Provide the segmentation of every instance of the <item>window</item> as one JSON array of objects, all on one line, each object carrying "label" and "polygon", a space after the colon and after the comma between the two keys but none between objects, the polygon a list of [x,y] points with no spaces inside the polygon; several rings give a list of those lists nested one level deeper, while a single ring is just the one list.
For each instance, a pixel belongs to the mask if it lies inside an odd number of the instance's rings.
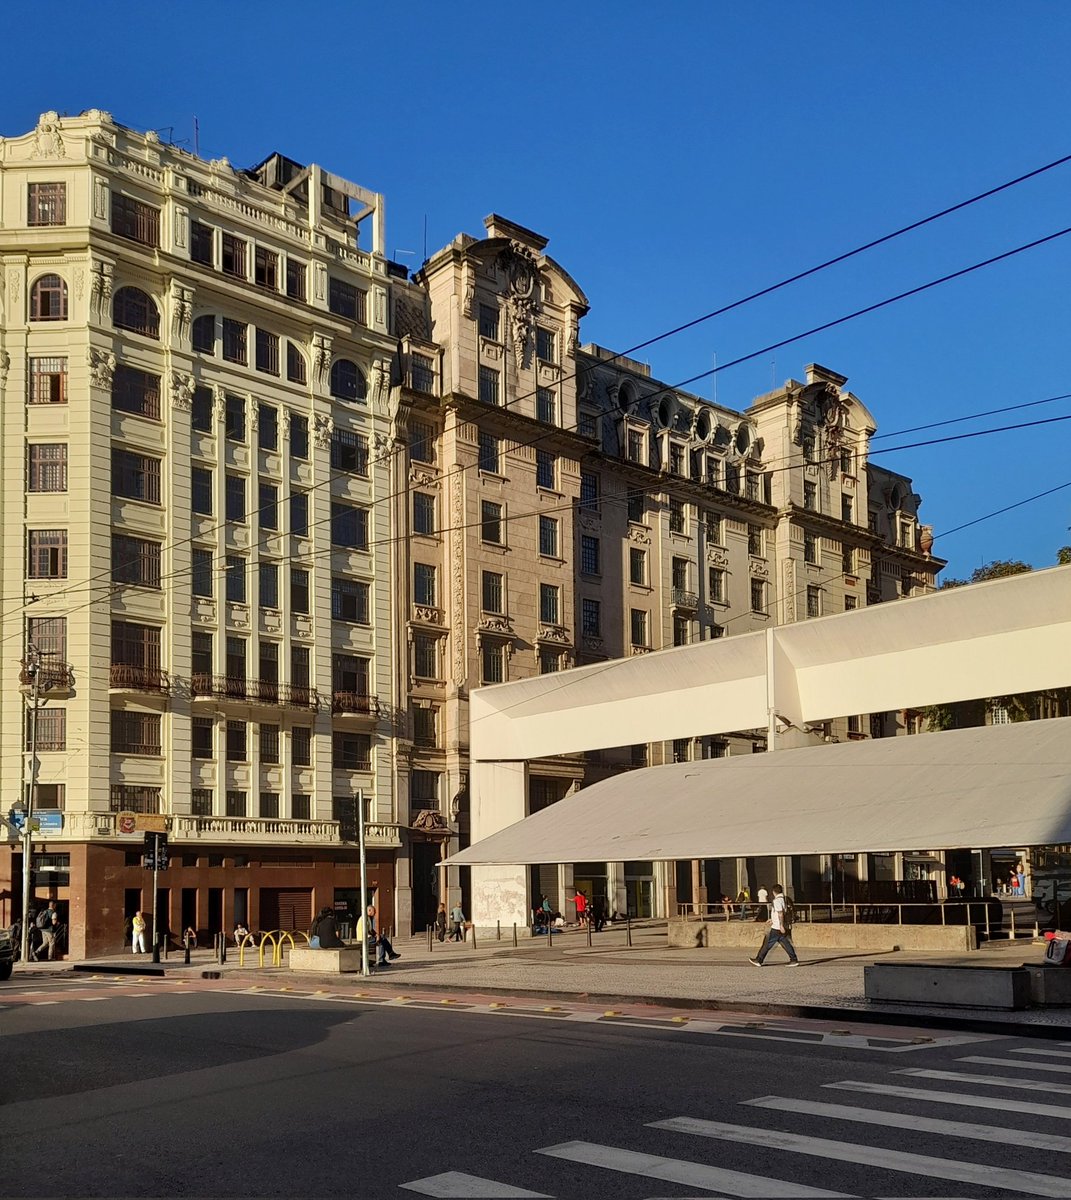
[{"label": "window", "polygon": [[481,505],[481,540],[486,543],[498,545],[503,545],[503,505],[492,501],[482,500]]},{"label": "window", "polygon": [[422,563],[415,563],[413,567],[413,578],[414,602],[419,605],[435,607],[437,603],[436,566]]},{"label": "window", "polygon": [[369,449],[368,440],[365,435],[336,427],[332,432],[331,447],[331,468],[367,478],[369,465]]},{"label": "window", "polygon": [[440,790],[440,773],[431,771],[415,769],[410,773],[410,803],[412,809],[425,809],[438,810],[440,806],[439,794]]},{"label": "window", "polygon": [[111,731],[110,748],[113,753],[124,753],[140,755],[161,756],[161,718],[159,714],[136,712],[114,709],[111,713]]},{"label": "window", "polygon": [[844,611],[847,612],[856,610],[858,606],[857,598],[853,596],[844,596]]},{"label": "window", "polygon": [[751,612],[759,614],[766,614],[766,584],[763,580],[752,579],[750,584],[751,600]]},{"label": "window", "polygon": [[809,511],[817,511],[817,485],[812,481],[804,481],[803,486],[803,500],[804,508]]},{"label": "window", "polygon": [[332,691],[339,692],[366,699],[369,695],[369,659],[354,655],[337,653],[332,655]]},{"label": "window", "polygon": [[196,220],[191,220],[190,233],[190,255],[191,261],[210,267],[214,265],[214,231],[212,227]]},{"label": "window", "polygon": [[436,373],[434,360],[428,356],[412,353],[410,357],[409,377],[412,390],[429,395],[434,395],[436,390]]},{"label": "window", "polygon": [[648,582],[647,559],[647,550],[630,546],[629,553],[629,562],[630,582],[635,585],[642,586],[647,586]]},{"label": "window", "polygon": [[66,529],[41,530],[30,529],[27,536],[28,552],[28,579],[55,579],[67,577],[67,563],[68,553]]},{"label": "window", "polygon": [[273,562],[261,562],[258,567],[258,603],[260,608],[278,609],[280,607],[279,600],[279,571],[278,564]]},{"label": "window", "polygon": [[161,475],[161,460],[149,456],[121,449],[112,448],[112,495],[156,505],[161,503],[160,479]]},{"label": "window", "polygon": [[274,819],[280,816],[279,792],[260,792],[259,799],[259,806],[258,810],[260,818]]},{"label": "window", "polygon": [[483,571],[481,582],[481,606],[483,611],[492,614],[504,614],[504,575],[497,572]]},{"label": "window", "polygon": [[687,762],[691,760],[692,742],[688,737],[681,739],[674,739],[672,743],[672,759],[674,763]]},{"label": "window", "polygon": [[709,599],[710,603],[722,604],[726,603],[726,570],[718,567],[708,567],[708,587]]},{"label": "window", "polygon": [[28,225],[32,227],[65,225],[66,221],[66,184],[62,182],[49,182],[47,183],[29,183],[28,188]]},{"label": "window", "polygon": [[842,496],[841,501],[841,518],[843,522],[851,524],[854,523],[854,508],[852,496]]},{"label": "window", "polygon": [[151,626],[129,621],[113,620],[111,624],[111,665],[139,668],[142,682],[159,682],[161,655],[161,629],[156,626]]},{"label": "window", "polygon": [[279,643],[262,640],[259,645],[258,678],[262,686],[261,695],[265,698],[276,699],[278,694],[277,689],[279,678]]},{"label": "window", "polygon": [[438,710],[432,706],[417,706],[412,709],[413,723],[413,735],[415,746],[433,747],[438,745]]},{"label": "window", "polygon": [[540,515],[539,520],[539,554],[545,557],[560,558],[559,522],[556,518]]},{"label": "window", "polygon": [[580,486],[579,499],[580,507],[587,510],[597,510],[599,503],[599,477],[593,473],[582,471],[580,477]]},{"label": "window", "polygon": [[262,763],[273,764],[278,764],[280,760],[280,726],[276,724],[260,724],[258,730],[258,736],[259,756]]},{"label": "window", "polygon": [[631,645],[644,648],[649,647],[648,618],[649,614],[646,610],[630,609],[630,627]]},{"label": "window", "polygon": [[505,646],[500,643],[485,639],[481,644],[481,683],[490,684],[504,682],[506,678],[505,657]]},{"label": "window", "polygon": [[113,299],[112,314],[115,327],[157,340],[160,336],[160,317],[159,312],[152,298],[143,290],[133,287],[123,287],[116,292]]},{"label": "window", "polygon": [[705,482],[714,487],[721,487],[722,466],[721,461],[713,455],[707,454],[705,457]]},{"label": "window", "polygon": [[31,357],[28,364],[29,370],[29,395],[28,399],[30,404],[67,404],[68,359],[64,357]]},{"label": "window", "polygon": [[435,679],[440,678],[439,657],[439,638],[433,635],[421,633],[416,633],[413,640],[414,652],[414,676],[418,678]]},{"label": "window", "polygon": [[213,672],[213,638],[210,632],[195,630],[192,635],[191,648],[191,672],[194,682],[194,693],[198,694],[199,685],[203,685],[204,690],[208,690],[208,682]]},{"label": "window", "polygon": [[225,795],[225,813],[226,817],[245,818],[247,809],[247,795],[244,790],[228,789]]},{"label": "window", "polygon": [[191,816],[210,817],[213,813],[213,793],[211,788],[192,788],[191,793]]},{"label": "window", "polygon": [[307,364],[303,354],[292,341],[287,341],[287,381],[303,385],[307,383]]},{"label": "window", "polygon": [[630,765],[636,768],[640,768],[648,766],[649,760],[648,744],[635,744],[630,747]]},{"label": "window", "polygon": [[194,513],[204,515],[211,515],[213,508],[213,490],[212,471],[205,468],[193,467],[191,473],[191,506]]},{"label": "window", "polygon": [[291,412],[289,418],[289,437],[291,458],[301,460],[307,460],[309,456],[309,444],[308,419],[304,416]]},{"label": "window", "polygon": [[37,492],[67,492],[67,462],[68,452],[66,443],[47,444],[33,443],[27,446],[27,490],[32,493]]},{"label": "window", "polygon": [[813,618],[821,615],[821,604],[820,591],[819,587],[811,585],[807,587],[806,595],[807,613],[808,618]]},{"label": "window", "polygon": [[560,599],[560,588],[555,585],[541,583],[539,587],[539,605],[540,621],[547,624],[556,625],[560,623],[561,610]]},{"label": "window", "polygon": [[205,314],[194,319],[192,323],[192,347],[195,352],[214,355],[216,351],[216,317],[212,314]]},{"label": "window", "polygon": [[805,463],[814,463],[816,460],[816,441],[813,433],[809,432],[803,435],[801,446],[803,457]]},{"label": "window", "polygon": [[151,540],[113,533],[111,543],[112,581],[157,589],[161,587],[161,543]]},{"label": "window", "polygon": [[548,388],[538,387],[536,393],[536,401],[537,419],[545,424],[557,425],[557,403],[554,391]]},{"label": "window", "polygon": [[152,786],[112,784],[110,795],[110,810],[114,812],[159,813],[161,788]]},{"label": "window", "polygon": [[581,535],[581,573],[595,575],[601,574],[601,546],[599,538],[588,535]]},{"label": "window", "polygon": [[67,285],[59,275],[49,274],[40,277],[34,282],[30,296],[30,321],[51,321],[66,320],[68,311]]},{"label": "window", "polygon": [[490,406],[498,406],[500,402],[500,374],[498,370],[480,364],[478,374],[478,397],[481,402]]},{"label": "window", "polygon": [[306,281],[307,273],[305,264],[288,256],[286,263],[286,293],[289,298],[304,302],[306,298]]},{"label": "window", "polygon": [[58,707],[42,707],[37,710],[36,727],[35,731],[33,709],[28,710],[26,716],[26,750],[30,751],[31,745],[35,745],[37,751],[66,751],[66,710]]},{"label": "window", "polygon": [[361,325],[366,324],[366,299],[365,292],[346,282],[330,276],[328,301],[330,311]]},{"label": "window", "polygon": [[677,614],[673,616],[673,646],[681,646],[689,644],[691,640],[691,623],[689,617]]},{"label": "window", "polygon": [[290,533],[297,536],[307,537],[309,533],[308,506],[308,493],[295,491],[291,492],[289,500],[290,512]]},{"label": "window", "polygon": [[819,561],[818,546],[818,540],[813,533],[804,531],[804,559],[807,564],[818,565]]},{"label": "window", "polygon": [[275,291],[278,286],[278,266],[279,258],[277,253],[257,245],[254,256],[254,281],[256,285]]},{"label": "window", "polygon": [[194,547],[192,551],[192,592],[193,596],[213,597],[213,551],[210,549]]},{"label": "window", "polygon": [[555,454],[547,450],[537,449],[536,456],[536,482],[538,487],[549,489],[555,489],[557,485],[557,458]]},{"label": "window", "polygon": [[480,304],[478,320],[480,336],[496,342],[500,340],[500,316],[498,307]]},{"label": "window", "polygon": [[291,753],[294,766],[310,766],[312,761],[312,732],[311,727],[303,726],[297,726],[292,729],[291,736]]},{"label": "window", "polygon": [[246,439],[246,410],[245,399],[241,396],[228,393],[225,400],[225,435],[228,440],[243,443]]},{"label": "window", "polygon": [[718,545],[724,545],[724,520],[720,514],[708,511],[705,515],[705,536],[708,543]]},{"label": "window", "polygon": [[674,442],[670,444],[669,455],[669,469],[672,474],[683,477],[686,473],[685,468],[685,446]]},{"label": "window", "polygon": [[562,668],[562,652],[542,645],[538,652],[538,668],[541,675],[560,672]]},{"label": "window", "polygon": [[215,723],[213,718],[194,716],[191,721],[191,747],[192,757],[196,759],[212,759],[214,755],[214,735]]},{"label": "window", "polygon": [[304,646],[291,646],[290,676],[292,687],[305,692],[310,687],[310,666],[311,660],[309,647]]},{"label": "window", "polygon": [[436,531],[436,508],[434,495],[416,492],[413,495],[413,528],[415,533],[433,535]]},{"label": "window", "polygon": [[45,661],[42,664],[42,674],[47,678],[50,667],[63,670],[67,659],[67,626],[65,617],[44,618],[40,617],[28,617],[27,622],[27,644],[35,647]]},{"label": "window", "polygon": [[849,450],[842,450],[839,457],[840,463],[840,469],[843,474],[848,475],[853,474],[853,453]]},{"label": "window", "polygon": [[277,376],[280,372],[279,345],[279,337],[275,334],[257,327],[255,331],[255,366],[257,370]]},{"label": "window", "polygon": [[409,428],[409,449],[410,459],[415,462],[435,463],[435,428],[427,423],[419,421],[411,421]]},{"label": "window", "polygon": [[261,480],[258,484],[258,501],[259,523],[262,530],[277,531],[279,526],[278,507],[278,485]]},{"label": "window", "polygon": [[539,360],[549,363],[556,363],[556,337],[555,332],[538,326],[536,332],[536,355]]},{"label": "window", "polygon": [[683,502],[674,498],[670,498],[669,503],[669,526],[670,532],[681,534],[686,533],[686,509]]},{"label": "window", "polygon": [[223,338],[223,356],[225,360],[243,365],[247,365],[247,323],[224,317],[222,322]]},{"label": "window", "polygon": [[227,761],[247,762],[247,725],[245,721],[235,720],[227,720],[226,725],[226,757]]},{"label": "window", "polygon": [[310,607],[309,573],[307,569],[299,568],[292,568],[290,576],[290,596],[291,608],[294,613],[308,615]]},{"label": "window", "polygon": [[478,469],[493,474],[501,474],[501,459],[499,438],[481,430],[479,436]]},{"label": "window", "polygon": [[750,556],[759,557],[764,557],[764,532],[760,527],[748,524],[748,552]]},{"label": "window", "polygon": [[368,514],[367,510],[339,503],[333,502],[331,506],[331,526],[332,544],[344,547],[363,550],[367,548]]},{"label": "window", "polygon": [[225,559],[225,580],[226,598],[228,602],[246,604],[246,559],[241,556],[228,555]]},{"label": "window", "polygon": [[762,502],[764,498],[764,479],[762,475],[757,472],[751,471],[747,471],[745,477],[745,484],[746,498],[751,501]]},{"label": "window", "polygon": [[350,579],[333,576],[331,593],[332,619],[366,625],[370,623],[369,597],[370,591],[368,584]]},{"label": "window", "polygon": [[111,229],[113,233],[145,245],[159,246],[159,235],[160,213],[158,209],[141,201],[113,192],[111,196]]},{"label": "window", "polygon": [[245,523],[246,517],[246,481],[244,477],[228,474],[225,477],[225,519],[230,522]]},{"label": "window", "polygon": [[900,518],[898,525],[898,545],[903,548],[915,550],[915,531],[913,521],[909,518]]},{"label": "window", "polygon": [[601,603],[597,600],[584,598],[582,601],[581,620],[582,633],[586,636],[593,637],[601,637]]},{"label": "window", "polygon": [[356,363],[346,359],[339,359],[332,365],[330,373],[330,394],[341,400],[353,402],[366,400],[367,386],[365,376]]},{"label": "window", "polygon": [[626,438],[626,456],[629,461],[637,463],[645,463],[646,438],[643,432],[636,429],[628,428]]},{"label": "window", "polygon": [[371,735],[365,734],[335,731],[333,735],[333,770],[369,771],[371,767]]},{"label": "window", "polygon": [[257,428],[259,449],[267,451],[276,451],[278,447],[278,410],[273,406],[260,402],[257,406]]},{"label": "window", "polygon": [[223,233],[222,241],[221,269],[224,273],[243,279],[247,277],[247,243],[242,239],[228,233]]},{"label": "window", "polygon": [[645,496],[643,492],[635,491],[630,491],[627,496],[627,520],[632,523],[643,524],[645,513]]},{"label": "window", "polygon": [[581,409],[578,418],[578,422],[577,431],[580,436],[594,439],[598,437],[598,421],[596,416],[590,412]]},{"label": "window", "polygon": [[118,365],[115,371],[112,387],[112,409],[141,416],[156,420],[160,420],[160,376],[123,365]]},{"label": "window", "polygon": [[735,464],[725,463],[725,490],[732,494],[739,494],[739,469]]},{"label": "window", "polygon": [[853,575],[855,572],[855,553],[853,548],[847,544],[842,544],[842,573],[846,575]]}]

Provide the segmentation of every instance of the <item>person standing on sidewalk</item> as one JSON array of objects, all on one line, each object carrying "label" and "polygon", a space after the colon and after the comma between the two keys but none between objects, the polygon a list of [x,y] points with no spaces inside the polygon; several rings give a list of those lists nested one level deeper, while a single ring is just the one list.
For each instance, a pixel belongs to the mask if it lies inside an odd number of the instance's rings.
[{"label": "person standing on sidewalk", "polygon": [[139,911],[133,915],[132,924],[132,943],[133,953],[146,953],[145,934],[147,924],[144,915]]},{"label": "person standing on sidewalk", "polygon": [[790,966],[799,966],[799,960],[791,940],[792,908],[783,893],[783,889],[779,883],[772,886],[773,898],[770,908],[770,927],[757,956],[748,960],[752,964],[761,967],[767,955],[774,945],[780,944],[788,956]]},{"label": "person standing on sidewalk", "polygon": [[447,925],[447,916],[445,903],[440,903],[437,910],[434,922],[437,940],[441,943],[445,941]]},{"label": "person standing on sidewalk", "polygon": [[450,915],[453,926],[451,940],[459,942],[464,940],[464,923],[465,919],[462,907],[460,901],[457,901],[451,911]]}]

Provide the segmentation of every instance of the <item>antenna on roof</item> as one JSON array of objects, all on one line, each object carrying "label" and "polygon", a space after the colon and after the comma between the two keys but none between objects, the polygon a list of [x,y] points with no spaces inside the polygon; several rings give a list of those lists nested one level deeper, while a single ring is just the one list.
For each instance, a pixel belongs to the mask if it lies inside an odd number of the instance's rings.
[{"label": "antenna on roof", "polygon": [[195,114],[193,121],[194,127],[194,151],[197,156],[200,157],[199,139],[199,121]]}]

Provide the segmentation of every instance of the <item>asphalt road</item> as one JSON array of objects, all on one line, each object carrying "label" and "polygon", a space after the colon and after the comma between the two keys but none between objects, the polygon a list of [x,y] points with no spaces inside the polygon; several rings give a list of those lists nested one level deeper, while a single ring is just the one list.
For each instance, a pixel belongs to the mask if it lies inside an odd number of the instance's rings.
[{"label": "asphalt road", "polygon": [[449,1007],[433,1000],[398,1002],[389,991],[365,998],[238,992],[229,986],[72,980],[68,977],[0,987],[0,1196],[385,1197],[427,1196],[636,1198],[704,1196],[1071,1196],[1071,1050],[1055,1041],[934,1032],[928,1042],[898,1031],[771,1021],[751,1027],[658,1017],[641,1025],[591,1012],[574,1017],[523,999],[507,1009]]}]

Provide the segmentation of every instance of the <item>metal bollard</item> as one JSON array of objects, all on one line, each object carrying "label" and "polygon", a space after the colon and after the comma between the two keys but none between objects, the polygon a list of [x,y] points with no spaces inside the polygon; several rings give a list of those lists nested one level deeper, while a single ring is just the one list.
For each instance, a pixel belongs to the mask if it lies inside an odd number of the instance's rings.
[{"label": "metal bollard", "polygon": [[588,947],[592,946],[591,922],[589,920],[586,924],[587,943]]},{"label": "metal bollard", "polygon": [[430,924],[427,931],[428,939],[428,948],[429,954],[433,949],[433,928]]},{"label": "metal bollard", "polygon": [[628,947],[632,947],[631,923],[630,914],[626,914],[626,943]]},{"label": "metal bollard", "polygon": [[987,939],[991,937],[989,913],[989,906],[987,902],[985,906],[985,930]]},{"label": "metal bollard", "polygon": [[501,923],[499,919],[496,923],[496,941],[501,941]]},{"label": "metal bollard", "polygon": [[516,948],[518,947],[518,943],[517,924],[513,922],[513,947]]},{"label": "metal bollard", "polygon": [[547,923],[547,930],[548,948],[552,948],[553,944],[553,920]]},{"label": "metal bollard", "polygon": [[190,965],[191,959],[190,945],[188,940],[186,940],[184,950],[184,965]]},{"label": "metal bollard", "polygon": [[1016,939],[1015,913],[1014,907],[1011,910],[1011,918],[1010,931],[1008,936],[1010,941]]},{"label": "metal bollard", "polygon": [[470,923],[471,941],[472,950],[475,950],[477,941],[476,926],[474,921]]}]

